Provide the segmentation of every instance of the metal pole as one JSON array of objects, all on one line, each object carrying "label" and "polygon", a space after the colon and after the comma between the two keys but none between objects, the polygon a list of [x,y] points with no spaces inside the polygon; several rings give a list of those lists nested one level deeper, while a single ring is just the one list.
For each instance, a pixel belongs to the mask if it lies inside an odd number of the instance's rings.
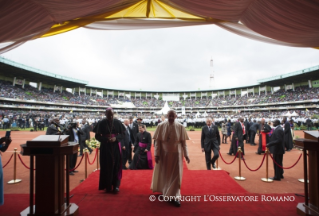
[{"label": "metal pole", "polygon": [[268,177],[268,162],[269,150],[267,147],[265,152],[266,156],[266,178],[261,178],[262,181],[267,182],[273,182],[273,180],[269,178]]},{"label": "metal pole", "polygon": [[11,180],[7,183],[10,184],[14,184],[18,183],[22,181],[21,179],[16,179],[16,170],[17,162],[16,164],[17,158],[17,148],[14,148],[14,154],[13,152],[14,156],[14,167],[13,180]]},{"label": "metal pole", "polygon": [[87,148],[83,151],[85,151],[84,155],[85,153],[85,180],[87,177],[87,162],[88,156],[88,152]]},{"label": "metal pole", "polygon": [[246,178],[242,177],[241,172],[241,162],[242,154],[241,156],[242,152],[241,147],[238,147],[239,161],[239,176],[234,177],[235,179],[241,181],[246,180]]}]

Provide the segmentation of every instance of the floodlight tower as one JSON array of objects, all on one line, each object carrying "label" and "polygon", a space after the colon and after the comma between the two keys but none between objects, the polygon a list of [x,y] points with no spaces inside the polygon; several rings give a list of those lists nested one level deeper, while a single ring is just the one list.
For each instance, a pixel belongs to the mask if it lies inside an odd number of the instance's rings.
[{"label": "floodlight tower", "polygon": [[214,75],[213,64],[213,60],[211,57],[210,64],[211,70],[210,79],[209,88],[213,88],[214,86]]}]

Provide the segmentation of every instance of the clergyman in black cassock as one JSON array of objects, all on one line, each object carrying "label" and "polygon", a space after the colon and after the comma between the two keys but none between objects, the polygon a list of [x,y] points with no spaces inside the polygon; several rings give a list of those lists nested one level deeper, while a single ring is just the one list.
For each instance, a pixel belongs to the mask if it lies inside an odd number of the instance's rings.
[{"label": "clergyman in black cassock", "polygon": [[99,190],[106,190],[107,193],[112,191],[116,193],[119,192],[119,188],[122,175],[122,166],[121,147],[119,142],[121,142],[124,135],[125,129],[122,123],[118,120],[114,118],[112,109],[108,108],[106,112],[107,118],[103,119],[97,123],[93,131],[95,133],[95,137],[100,143],[100,169]]},{"label": "clergyman in black cassock", "polygon": [[[204,150],[205,154],[205,158],[207,169],[207,170],[211,170],[211,164],[215,169],[215,162],[218,158],[219,156],[220,142],[220,136],[219,131],[217,126],[212,124],[212,119],[208,118],[206,121],[207,126],[206,124],[202,129],[201,136],[201,147],[203,152]],[[212,150],[214,154],[213,158],[211,158],[211,154]]]},{"label": "clergyman in black cassock", "polygon": [[145,125],[139,124],[139,129],[140,133],[137,134],[134,147],[134,153],[135,153],[131,164],[130,164],[129,168],[133,170],[140,169],[153,169],[152,160],[150,157],[151,151],[150,153],[151,148],[152,138],[151,139],[151,134],[145,130]]},{"label": "clergyman in black cassock", "polygon": [[289,151],[293,148],[293,140],[291,130],[290,123],[288,122],[286,117],[283,118],[284,126],[284,141],[286,150]]},{"label": "clergyman in black cassock", "polygon": [[[241,146],[242,154],[243,156],[244,154],[244,142],[246,135],[246,130],[243,122],[243,118],[239,118],[238,122],[235,123],[234,128],[234,132],[233,134],[231,146],[229,154],[236,154],[239,146],[240,148]],[[240,155],[236,156],[239,157],[239,156]]]},{"label": "clergyman in black cassock", "polygon": [[261,123],[259,126],[259,143],[258,148],[256,154],[266,153],[265,152],[266,145],[269,141],[269,136],[268,134],[271,130],[271,128],[267,123],[266,124],[264,118],[263,120],[262,118]]},{"label": "clergyman in black cassock", "polygon": [[[283,165],[283,154],[285,153],[284,142],[283,137],[284,139],[284,133],[283,128],[278,124],[280,124],[279,120],[275,120],[274,122],[274,126],[275,128],[270,138],[270,142],[266,145],[269,149],[270,153],[274,154],[273,155],[274,160],[277,164],[276,165],[274,161],[274,175],[275,176],[271,179],[280,181],[283,176],[283,169],[281,168]],[[280,165],[281,167],[277,166]]]}]

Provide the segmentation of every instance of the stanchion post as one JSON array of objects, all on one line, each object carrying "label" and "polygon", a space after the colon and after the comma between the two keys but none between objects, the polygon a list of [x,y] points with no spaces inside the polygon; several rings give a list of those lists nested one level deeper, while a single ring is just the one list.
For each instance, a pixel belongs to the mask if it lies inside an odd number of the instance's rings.
[{"label": "stanchion post", "polygon": [[270,182],[268,183],[273,182],[273,180],[269,178],[268,171],[268,162],[269,154],[269,150],[267,147],[265,152],[266,156],[266,178],[261,178],[261,180],[265,182]]},{"label": "stanchion post", "polygon": [[16,174],[17,158],[17,148],[14,148],[14,154],[13,152],[14,156],[14,167],[13,180],[11,180],[7,183],[10,184],[14,184],[18,183],[22,181],[21,179],[16,179]]},{"label": "stanchion post", "polygon": [[[299,182],[304,183],[306,181],[303,179],[298,179]],[[309,183],[309,180],[307,180],[307,183]],[[304,156],[305,156],[305,155],[304,154]]]},{"label": "stanchion post", "polygon": [[87,166],[88,154],[88,150],[86,147],[84,151],[85,156],[84,160],[85,158],[85,179],[87,179]]},{"label": "stanchion post", "polygon": [[238,147],[239,162],[239,176],[234,177],[235,179],[241,181],[246,180],[246,178],[242,177],[241,172],[241,164],[242,152],[241,147]]},{"label": "stanchion post", "polygon": [[94,172],[98,170],[99,170],[99,146],[97,146],[96,149],[96,155],[97,153],[96,158],[96,167],[97,167],[94,171]]}]

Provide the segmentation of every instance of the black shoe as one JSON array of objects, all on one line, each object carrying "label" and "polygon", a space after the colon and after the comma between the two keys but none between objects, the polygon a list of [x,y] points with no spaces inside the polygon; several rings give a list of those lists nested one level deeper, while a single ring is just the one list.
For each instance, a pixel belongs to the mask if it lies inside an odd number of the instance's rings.
[{"label": "black shoe", "polygon": [[120,188],[116,187],[113,189],[113,193],[117,194],[120,190],[118,189]]},{"label": "black shoe", "polygon": [[290,149],[289,149],[285,151],[287,151],[288,152],[292,150]]},{"label": "black shoe", "polygon": [[216,169],[216,167],[214,163],[212,163],[213,170],[214,169]]},{"label": "black shoe", "polygon": [[256,154],[261,155],[261,153],[255,152]]},{"label": "black shoe", "polygon": [[279,178],[272,177],[270,178],[269,179],[277,181],[281,181],[281,179]]},{"label": "black shoe", "polygon": [[281,179],[284,179],[284,176],[281,176]]},{"label": "black shoe", "polygon": [[69,175],[74,175],[74,172],[69,172]]},{"label": "black shoe", "polygon": [[110,189],[106,189],[106,193],[111,193],[113,191]]},{"label": "black shoe", "polygon": [[179,200],[172,200],[171,202],[175,205],[173,206],[180,207],[181,205],[181,204]]},{"label": "black shoe", "polygon": [[92,154],[93,150],[91,149],[89,154]]},{"label": "black shoe", "polygon": [[82,157],[84,155],[81,154],[79,155],[78,156],[78,157]]},{"label": "black shoe", "polygon": [[123,170],[127,170],[129,168],[125,167],[122,167]]},{"label": "black shoe", "polygon": [[72,172],[77,173],[80,171],[75,170]]},{"label": "black shoe", "polygon": [[232,153],[227,153],[228,155],[232,155]]}]

